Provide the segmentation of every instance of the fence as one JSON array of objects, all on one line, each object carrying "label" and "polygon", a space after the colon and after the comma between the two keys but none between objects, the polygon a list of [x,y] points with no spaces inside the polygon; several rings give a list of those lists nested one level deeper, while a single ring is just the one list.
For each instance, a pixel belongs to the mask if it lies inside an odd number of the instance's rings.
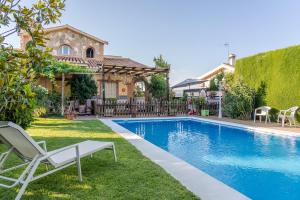
[{"label": "fence", "polygon": [[[189,106],[187,102],[179,101],[132,101],[134,100],[120,102],[113,100],[107,100],[100,104],[95,104],[95,114],[106,117],[143,117],[166,116],[172,116],[187,115],[189,111],[191,106]],[[208,109],[213,116],[217,113],[218,105],[217,103],[206,103],[206,104],[195,106],[192,108],[199,107],[195,110]]]}]

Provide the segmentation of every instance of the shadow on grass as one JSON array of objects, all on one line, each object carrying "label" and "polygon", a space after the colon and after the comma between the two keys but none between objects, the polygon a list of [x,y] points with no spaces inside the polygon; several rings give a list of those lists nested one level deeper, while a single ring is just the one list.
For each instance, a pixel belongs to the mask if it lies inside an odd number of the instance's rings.
[{"label": "shadow on grass", "polygon": [[75,131],[79,132],[92,131],[97,131],[102,132],[104,131],[113,133],[113,131],[108,127],[101,123],[97,120],[93,120],[75,121],[68,121],[66,120],[62,123],[58,122],[50,123],[54,121],[48,121],[48,120],[45,122],[37,122],[32,125],[29,130],[40,129],[49,129],[57,131]]},{"label": "shadow on grass", "polygon": [[[101,151],[94,154],[92,158],[90,157],[83,158],[81,161],[83,177],[83,183],[79,182],[77,176],[77,167],[74,165],[38,180],[30,184],[22,199],[38,200],[47,199],[92,199],[175,199],[197,199],[193,194],[188,191],[173,178],[164,171],[158,166],[146,158],[137,150],[125,140],[113,133],[111,129],[107,127],[98,120],[70,121],[62,119],[38,119],[28,131],[36,141],[43,140],[47,141],[47,147],[50,151],[59,148],[80,142],[89,139],[103,141],[111,141],[115,143],[118,157],[118,162],[114,162],[112,151]],[[14,199],[17,191],[16,188],[7,190],[0,188],[0,199]],[[39,172],[44,171],[46,167],[40,166]],[[20,169],[17,173],[21,173]]]}]

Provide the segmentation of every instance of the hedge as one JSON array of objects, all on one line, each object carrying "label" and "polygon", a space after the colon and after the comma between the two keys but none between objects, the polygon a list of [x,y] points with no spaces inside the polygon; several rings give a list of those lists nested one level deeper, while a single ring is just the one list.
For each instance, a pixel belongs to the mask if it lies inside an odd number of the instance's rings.
[{"label": "hedge", "polygon": [[251,87],[256,89],[260,86],[261,82],[265,82],[267,88],[266,103],[270,106],[277,109],[286,109],[295,105],[300,106],[300,46],[294,46],[286,48],[270,51],[247,57],[237,60],[234,74],[235,78],[241,78]]}]

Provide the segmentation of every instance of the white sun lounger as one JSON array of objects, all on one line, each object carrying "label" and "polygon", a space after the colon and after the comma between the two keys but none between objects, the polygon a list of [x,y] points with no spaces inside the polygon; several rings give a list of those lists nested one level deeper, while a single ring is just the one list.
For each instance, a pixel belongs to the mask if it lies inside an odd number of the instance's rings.
[{"label": "white sun lounger", "polygon": [[[82,158],[91,155],[96,152],[105,149],[109,149],[113,150],[115,162],[117,160],[114,143],[112,142],[102,142],[89,140],[52,151],[47,152],[45,141],[36,142],[19,126],[11,122],[0,121],[0,144],[2,143],[9,146],[10,149],[6,152],[1,154],[0,155],[0,179],[11,182],[13,183],[9,185],[0,183],[0,187],[11,188],[18,185],[22,185],[15,199],[20,200],[29,183],[43,177],[74,164],[77,165],[79,181],[82,181],[82,176],[80,160]],[[9,155],[14,152],[25,162],[22,164],[4,170],[4,165]],[[1,174],[22,167],[26,168],[25,169],[18,179],[2,176]],[[40,164],[52,165],[55,168],[40,175],[34,176],[36,170]],[[42,148],[38,145],[43,145]]]}]

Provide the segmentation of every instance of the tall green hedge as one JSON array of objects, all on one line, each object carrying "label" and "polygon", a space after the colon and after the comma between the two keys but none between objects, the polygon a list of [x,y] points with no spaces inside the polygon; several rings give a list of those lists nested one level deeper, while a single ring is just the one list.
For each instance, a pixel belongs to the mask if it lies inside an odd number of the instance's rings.
[{"label": "tall green hedge", "polygon": [[267,91],[266,97],[266,101],[268,105],[277,109],[286,109],[290,107],[295,105],[300,106],[300,46],[294,46],[286,48],[271,51],[244,58],[237,60],[235,72],[235,78],[241,78],[251,87],[257,89],[260,85],[262,81],[266,83]]}]

